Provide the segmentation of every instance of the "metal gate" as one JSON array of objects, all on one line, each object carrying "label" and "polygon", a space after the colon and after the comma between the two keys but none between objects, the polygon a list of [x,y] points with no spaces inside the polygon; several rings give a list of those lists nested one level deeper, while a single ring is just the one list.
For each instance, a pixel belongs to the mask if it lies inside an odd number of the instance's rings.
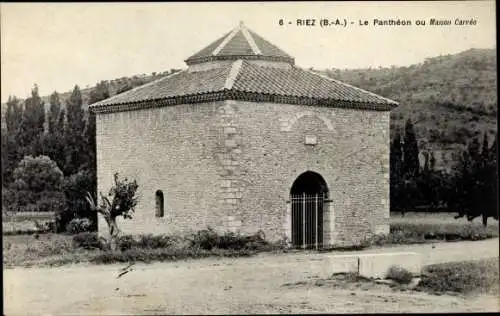
[{"label": "metal gate", "polygon": [[325,193],[309,194],[303,193],[290,196],[291,210],[292,236],[292,243],[294,247],[305,248],[313,248],[317,249],[322,247],[323,243],[323,214],[324,204],[327,202]]}]

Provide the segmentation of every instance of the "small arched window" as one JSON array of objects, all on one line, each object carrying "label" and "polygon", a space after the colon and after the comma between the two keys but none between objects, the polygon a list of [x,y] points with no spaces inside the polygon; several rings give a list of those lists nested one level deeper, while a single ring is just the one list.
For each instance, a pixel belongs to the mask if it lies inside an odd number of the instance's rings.
[{"label": "small arched window", "polygon": [[161,190],[157,190],[155,196],[156,194],[156,211],[155,213],[156,217],[164,217],[164,196],[162,191]]}]

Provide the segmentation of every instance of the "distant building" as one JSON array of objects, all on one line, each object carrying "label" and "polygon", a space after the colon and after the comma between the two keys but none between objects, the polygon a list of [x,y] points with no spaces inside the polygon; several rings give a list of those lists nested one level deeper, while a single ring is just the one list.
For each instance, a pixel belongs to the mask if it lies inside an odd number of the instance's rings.
[{"label": "distant building", "polygon": [[[294,58],[241,24],[236,28],[187,59],[187,69],[94,104],[90,107],[97,115],[97,155],[99,191],[107,192],[112,184],[114,172],[138,180],[140,200],[133,219],[120,222],[123,232],[132,234],[147,233],[162,234],[185,233],[210,227],[223,231],[230,230],[251,233],[262,230],[271,241],[286,237],[294,246],[351,245],[372,234],[389,232],[389,112],[398,103],[374,94],[295,66]],[[101,218],[98,229],[105,229],[105,222]]]}]

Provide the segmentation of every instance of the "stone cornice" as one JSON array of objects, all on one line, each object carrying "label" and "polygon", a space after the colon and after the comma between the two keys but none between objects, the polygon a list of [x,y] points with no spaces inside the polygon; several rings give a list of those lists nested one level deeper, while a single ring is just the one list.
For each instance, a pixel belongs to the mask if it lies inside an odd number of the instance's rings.
[{"label": "stone cornice", "polygon": [[189,104],[202,103],[229,100],[255,102],[259,103],[262,102],[301,105],[346,108],[376,111],[389,111],[398,105],[390,104],[366,103],[351,101],[328,99],[323,99],[307,97],[288,96],[258,93],[230,90],[225,89],[221,91],[190,95],[179,96],[175,97],[137,102],[117,104],[91,106],[89,109],[93,112],[98,113],[107,113],[138,110],[157,107],[170,106],[182,104]]},{"label": "stone cornice", "polygon": [[253,55],[225,55],[217,56],[211,55],[213,56],[208,56],[204,57],[189,59],[185,60],[185,62],[188,66],[201,63],[213,61],[224,60],[236,60],[240,59],[247,60],[262,60],[280,62],[284,62],[289,63],[293,65],[295,64],[295,59],[293,58],[273,56]]}]

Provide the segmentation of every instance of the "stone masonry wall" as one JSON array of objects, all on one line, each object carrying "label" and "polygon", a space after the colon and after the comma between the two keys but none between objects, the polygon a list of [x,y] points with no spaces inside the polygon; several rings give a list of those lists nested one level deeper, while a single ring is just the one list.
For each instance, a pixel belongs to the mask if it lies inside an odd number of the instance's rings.
[{"label": "stone masonry wall", "polygon": [[[291,238],[290,220],[286,202],[289,198],[290,188],[297,177],[304,172],[313,171],[321,174],[329,186],[329,197],[332,201],[325,211],[325,225],[330,225],[325,231],[324,239],[327,244],[348,245],[357,243],[363,238],[375,233],[389,233],[389,112],[365,111],[351,109],[331,108],[265,103],[254,104],[247,102],[226,101],[232,106],[233,126],[242,141],[236,144],[239,149],[240,160],[237,181],[234,185],[241,192],[238,207],[231,216],[231,221],[249,233],[262,229],[270,239]],[[305,144],[305,136],[314,136],[318,140],[315,146]]]},{"label": "stone masonry wall", "polygon": [[[120,221],[124,233],[165,233],[188,232],[210,226],[222,231],[229,230],[253,233],[262,228],[268,238],[276,240],[291,234],[290,221],[287,202],[292,184],[299,175],[309,170],[319,173],[328,184],[331,203],[325,212],[325,242],[338,245],[353,244],[373,233],[389,232],[389,112],[364,111],[348,109],[234,101],[225,101],[204,104],[184,105],[135,111],[97,115],[98,187],[103,193],[110,189],[114,170],[139,181],[141,198],[133,219]],[[159,189],[163,191],[165,198],[165,218],[155,218],[155,192]],[[313,146],[304,144],[305,136],[316,136],[317,144]],[[104,220],[99,221],[99,232],[105,231]]]},{"label": "stone masonry wall", "polygon": [[[125,112],[102,114],[97,114],[97,144],[98,190],[106,194],[112,184],[114,171],[131,179],[137,179],[139,186],[139,202],[132,220],[120,220],[119,225],[124,233],[166,234],[191,231],[205,228],[210,225],[223,225],[217,221],[227,218],[219,213],[218,193],[217,153],[222,142],[222,135],[217,109],[223,102],[214,102],[201,105],[190,104]],[[164,205],[165,215],[161,218],[155,216],[155,192],[161,189],[164,195]],[[104,220],[99,219],[99,232],[107,232]]]}]

